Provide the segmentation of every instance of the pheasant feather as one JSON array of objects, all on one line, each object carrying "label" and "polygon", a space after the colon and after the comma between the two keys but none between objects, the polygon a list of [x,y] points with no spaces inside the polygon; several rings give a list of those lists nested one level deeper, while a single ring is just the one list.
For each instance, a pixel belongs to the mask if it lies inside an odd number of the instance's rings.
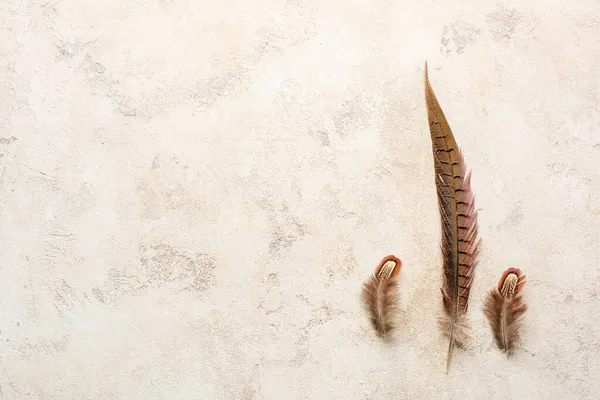
[{"label": "pheasant feather", "polygon": [[441,247],[443,259],[443,284],[442,288],[443,312],[439,319],[440,328],[450,337],[447,358],[447,369],[449,368],[454,345],[464,343],[470,335],[470,325],[466,316],[470,290],[477,261],[479,240],[477,238],[477,213],[474,208],[474,197],[470,185],[470,175],[467,171],[463,157],[444,114],[429,81],[427,65],[425,63],[425,93],[429,125],[431,137],[435,171],[435,178],[442,231]]},{"label": "pheasant feather", "polygon": [[503,273],[497,287],[488,294],[483,309],[492,329],[497,346],[510,356],[514,351],[515,344],[519,336],[519,328],[521,319],[527,308],[519,293],[522,289],[527,277],[518,269],[510,268]]},{"label": "pheasant feather", "polygon": [[377,267],[374,274],[363,284],[362,295],[363,306],[368,314],[372,325],[375,330],[380,336],[384,337],[395,328],[395,321],[394,314],[397,304],[397,277],[402,266],[401,260],[392,255],[384,258]]}]

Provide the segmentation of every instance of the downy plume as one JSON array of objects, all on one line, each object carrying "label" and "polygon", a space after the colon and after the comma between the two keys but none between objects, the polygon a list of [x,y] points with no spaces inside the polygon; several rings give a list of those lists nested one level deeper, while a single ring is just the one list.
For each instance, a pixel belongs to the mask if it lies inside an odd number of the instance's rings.
[{"label": "downy plume", "polygon": [[380,336],[385,336],[395,328],[395,317],[394,313],[397,305],[397,277],[402,266],[402,261],[395,256],[391,255],[384,258],[377,267],[374,274],[363,284],[362,293],[362,297],[363,305],[370,318],[373,327]]},{"label": "downy plume", "polygon": [[467,172],[464,160],[446,118],[430,84],[426,63],[425,65],[425,93],[429,126],[431,135],[435,172],[435,178],[442,231],[441,247],[443,259],[443,284],[442,288],[443,312],[439,319],[440,328],[450,337],[447,358],[447,371],[450,365],[454,343],[462,344],[470,337],[470,325],[466,317],[470,289],[476,267],[479,242],[477,238],[477,213],[474,208],[474,197],[470,187],[470,173]]},{"label": "downy plume", "polygon": [[519,293],[522,289],[526,280],[526,275],[522,274],[520,270],[515,268],[509,268],[503,274],[496,288],[489,293],[486,299],[483,310],[490,324],[497,346],[509,356],[513,353],[515,345],[519,335],[519,326],[523,315],[527,309],[527,307]]}]

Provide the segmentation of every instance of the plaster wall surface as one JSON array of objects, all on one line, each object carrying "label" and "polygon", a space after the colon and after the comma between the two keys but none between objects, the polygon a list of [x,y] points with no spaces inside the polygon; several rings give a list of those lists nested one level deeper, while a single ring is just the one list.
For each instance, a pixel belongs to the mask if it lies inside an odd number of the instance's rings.
[{"label": "plaster wall surface", "polygon": [[[597,399],[600,392],[600,3],[596,1],[337,1],[1,0],[0,13],[0,399],[20,399]],[[471,169],[483,243],[468,310],[474,336],[464,348],[455,350],[450,373],[444,369],[448,340],[438,332],[436,317],[441,308],[440,226],[423,87],[424,62],[428,60],[430,80]],[[521,268],[530,278],[523,292],[528,308],[517,353],[510,361],[496,348],[481,308],[486,295],[509,265]],[[392,254],[401,258],[399,326],[395,341],[386,344],[376,337],[359,303],[360,286],[383,256]]]}]

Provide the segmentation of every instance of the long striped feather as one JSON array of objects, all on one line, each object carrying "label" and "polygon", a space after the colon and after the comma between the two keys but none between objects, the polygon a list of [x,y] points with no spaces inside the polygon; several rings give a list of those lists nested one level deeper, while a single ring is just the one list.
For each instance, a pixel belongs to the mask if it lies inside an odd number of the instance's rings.
[{"label": "long striped feather", "polygon": [[444,312],[439,319],[440,328],[450,337],[447,358],[447,369],[449,369],[454,343],[463,344],[470,336],[470,326],[466,317],[469,295],[476,265],[479,241],[477,237],[477,213],[474,208],[474,197],[470,185],[470,175],[467,171],[463,157],[448,123],[429,81],[427,65],[425,63],[425,93],[435,169],[435,178],[442,231],[443,278],[442,295]]}]

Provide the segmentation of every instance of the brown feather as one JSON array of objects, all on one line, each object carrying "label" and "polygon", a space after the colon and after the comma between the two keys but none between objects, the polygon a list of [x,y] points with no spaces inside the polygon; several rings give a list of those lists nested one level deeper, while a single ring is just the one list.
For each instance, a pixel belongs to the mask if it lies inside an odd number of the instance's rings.
[{"label": "brown feather", "polygon": [[388,256],[383,259],[378,266],[375,273],[363,284],[362,295],[363,306],[368,314],[372,325],[375,330],[379,335],[384,337],[395,329],[395,310],[397,306],[397,276],[402,265],[401,261],[393,256]]},{"label": "brown feather", "polygon": [[450,336],[447,359],[447,369],[450,364],[454,342],[463,343],[469,338],[470,327],[466,315],[471,285],[477,260],[479,240],[477,238],[477,213],[474,208],[474,197],[470,187],[470,173],[467,173],[465,162],[448,123],[429,81],[427,65],[425,63],[425,90],[428,118],[434,158],[435,178],[442,230],[443,279],[442,294],[444,312],[439,321],[440,328]]},{"label": "brown feather", "polygon": [[492,329],[497,346],[509,356],[514,352],[515,345],[519,337],[519,333],[520,323],[527,307],[519,293],[525,282],[525,276],[517,269],[509,268],[503,275],[499,283],[498,288],[493,289],[487,296],[483,309]]}]

